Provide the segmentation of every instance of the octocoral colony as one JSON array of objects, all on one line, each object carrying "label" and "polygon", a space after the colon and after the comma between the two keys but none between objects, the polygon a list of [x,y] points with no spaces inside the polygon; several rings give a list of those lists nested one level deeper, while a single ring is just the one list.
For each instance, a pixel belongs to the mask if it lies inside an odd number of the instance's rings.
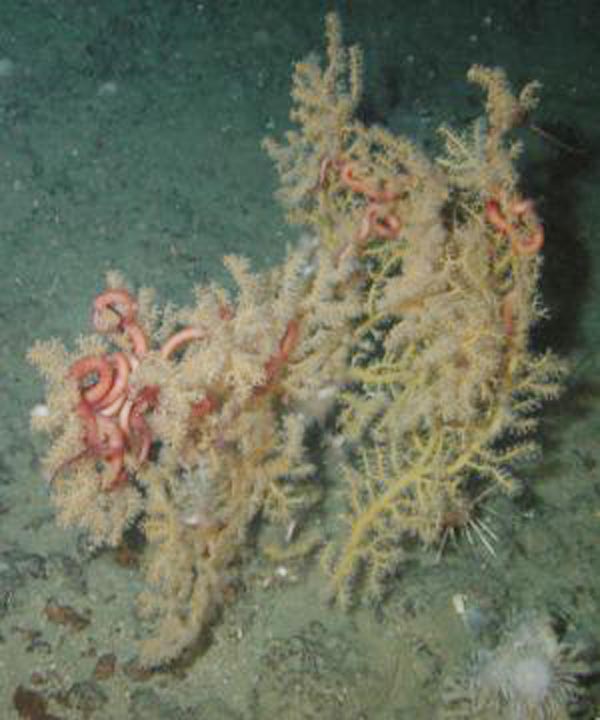
[{"label": "octocoral colony", "polygon": [[343,488],[347,504],[344,528],[331,527],[322,556],[332,598],[348,603],[351,589],[378,595],[384,581],[419,539],[427,545],[444,543],[449,533],[468,527],[477,504],[493,490],[515,491],[514,465],[536,451],[530,439],[540,401],[557,396],[564,367],[552,354],[533,355],[529,348],[530,327],[543,314],[537,288],[544,232],[532,201],[520,194],[514,161],[521,147],[507,136],[536,105],[536,84],[529,84],[515,98],[501,70],[473,66],[468,77],[487,93],[486,116],[462,133],[442,127],[443,153],[432,162],[411,142],[380,127],[365,127],[353,117],[362,92],[360,51],[342,46],[338,18],[327,17],[327,62],[324,70],[312,59],[295,66],[292,119],[297,125],[281,145],[268,139],[266,147],[277,166],[290,221],[305,226],[313,239],[290,251],[283,265],[253,274],[242,257],[224,259],[238,289],[234,295],[214,284],[197,288],[193,307],[157,309],[148,289],[134,294],[117,274],[108,275],[108,288],[93,301],[94,334],[81,340],[72,354],[56,341],[38,342],[28,355],[47,380],[48,415],[34,417],[33,424],[54,439],[44,462],[60,524],[84,527],[95,544],[119,544],[127,527],[138,522],[148,543],[147,590],[139,599],[142,613],[154,621],[155,632],[142,644],[141,661],[150,667],[172,659],[193,644],[224,596],[255,516],[291,527],[299,516],[310,525],[310,508],[327,488],[306,455],[305,430],[318,417],[343,440],[344,457],[331,482]]}]

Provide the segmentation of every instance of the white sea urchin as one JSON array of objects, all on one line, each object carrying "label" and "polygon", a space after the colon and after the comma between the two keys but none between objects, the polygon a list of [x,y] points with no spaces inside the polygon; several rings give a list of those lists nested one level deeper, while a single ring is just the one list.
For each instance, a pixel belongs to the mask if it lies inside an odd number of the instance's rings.
[{"label": "white sea urchin", "polygon": [[467,677],[452,688],[445,698],[444,717],[507,720],[568,720],[568,706],[579,699],[581,694],[577,679],[588,672],[584,662],[579,659],[579,649],[573,645],[560,641],[547,617],[528,614],[512,625],[497,648],[479,652]]}]

